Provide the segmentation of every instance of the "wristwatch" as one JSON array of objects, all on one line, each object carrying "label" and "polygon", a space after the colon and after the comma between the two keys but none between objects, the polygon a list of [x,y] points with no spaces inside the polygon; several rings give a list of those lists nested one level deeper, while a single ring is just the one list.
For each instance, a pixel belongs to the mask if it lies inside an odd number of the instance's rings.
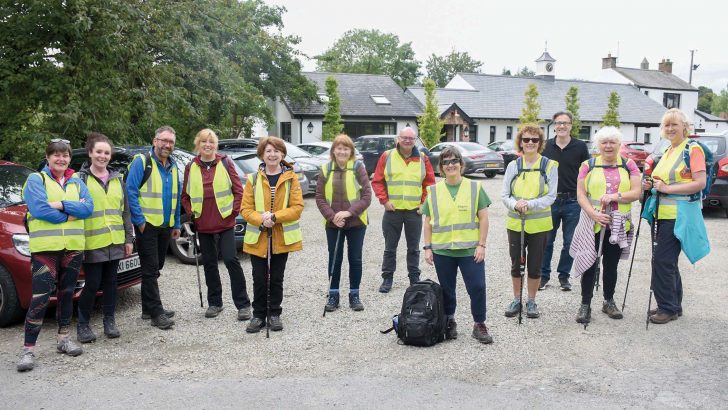
[{"label": "wristwatch", "polygon": [[621,192],[618,192],[617,195],[617,202],[621,201],[622,199],[622,197]]},{"label": "wristwatch", "polygon": [[430,250],[432,249],[432,245],[430,244],[431,245],[427,245],[423,246],[423,250]]}]

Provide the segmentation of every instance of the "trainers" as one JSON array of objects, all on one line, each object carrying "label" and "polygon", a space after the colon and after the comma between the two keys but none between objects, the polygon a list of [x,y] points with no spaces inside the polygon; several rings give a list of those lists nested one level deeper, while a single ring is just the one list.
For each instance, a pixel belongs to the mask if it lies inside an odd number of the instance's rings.
[{"label": "trainers", "polygon": [[482,322],[480,323],[476,323],[473,328],[472,337],[479,341],[481,343],[485,344],[489,344],[493,342],[493,339],[491,335],[489,335],[487,326]]},{"label": "trainers", "polygon": [[20,354],[17,364],[17,371],[20,372],[31,371],[34,367],[34,354],[32,349],[24,348]]},{"label": "trainers", "polygon": [[97,337],[96,336],[88,324],[77,324],[77,338],[80,343],[90,343],[96,341]]},{"label": "trainers", "polygon": [[602,312],[606,314],[613,319],[622,319],[623,315],[616,305],[613,299],[610,299],[603,302]]},{"label": "trainers", "polygon": [[409,284],[411,285],[420,281],[420,275],[418,274],[416,275],[410,275],[408,276],[409,280]]},{"label": "trainers", "polygon": [[151,325],[158,328],[164,330],[169,329],[176,323],[165,314],[161,314],[156,316],[151,319]]},{"label": "trainers", "polygon": [[280,316],[271,316],[269,321],[270,323],[270,330],[275,331],[279,331],[283,330],[283,325]]},{"label": "trainers", "polygon": [[521,303],[517,300],[513,300],[506,310],[505,312],[505,316],[508,317],[514,317],[518,314],[521,309]]},{"label": "trainers", "polygon": [[57,343],[57,351],[60,353],[64,353],[74,357],[82,354],[83,352],[82,348],[71,340],[70,336],[65,336],[62,340]]},{"label": "trainers", "polygon": [[671,314],[667,312],[658,309],[657,313],[649,317],[651,322],[657,324],[665,324],[669,322],[678,318],[678,314]]},{"label": "trainers", "polygon": [[327,302],[325,306],[325,311],[328,312],[332,312],[338,309],[340,300],[339,297],[339,293],[330,292],[328,298]]},{"label": "trainers", "polygon": [[559,279],[560,285],[560,287],[562,291],[571,291],[572,287],[572,286],[570,283],[568,278],[561,278]]},{"label": "trainers", "polygon": [[120,337],[120,332],[116,326],[114,317],[104,317],[103,322],[104,330],[104,334],[109,338],[116,338]]},{"label": "trainers", "polygon": [[537,305],[534,300],[529,300],[527,303],[527,318],[539,318],[540,314],[537,308]]},{"label": "trainers", "polygon": [[[169,310],[164,310],[164,315],[165,315],[169,318],[171,318],[175,316],[175,311]],[[149,320],[151,319],[151,315],[143,312],[141,316],[142,319],[145,320]]]},{"label": "trainers", "polygon": [[[648,311],[650,316],[657,314],[658,310],[659,309],[655,308]],[[680,310],[677,313],[678,317],[682,317],[683,316],[683,312],[684,311]]]},{"label": "trainers", "polygon": [[391,290],[393,283],[393,279],[391,278],[384,278],[382,283],[379,288],[379,292],[382,293],[387,293]]},{"label": "trainers", "polygon": [[540,284],[539,285],[538,290],[543,290],[546,288],[548,281],[549,283],[549,278],[546,278],[542,276],[540,280]]},{"label": "trainers", "polygon": [[209,305],[205,313],[205,317],[208,318],[212,318],[216,317],[223,311],[223,307],[219,306]]},{"label": "trainers", "polygon": [[457,339],[458,334],[457,331],[457,324],[455,320],[451,318],[452,319],[448,319],[447,323],[446,334],[446,339]]},{"label": "trainers", "polygon": [[591,310],[590,305],[586,304],[581,304],[576,318],[576,322],[582,324],[589,323],[591,318]]},{"label": "trainers", "polygon": [[237,317],[237,321],[242,321],[249,320],[252,316],[251,310],[251,306],[247,306],[238,310]]},{"label": "trainers", "polygon": [[257,317],[253,317],[246,328],[246,332],[249,333],[256,333],[260,331],[265,325],[265,323],[263,319]]},{"label": "trainers", "polygon": [[351,309],[355,311],[362,311],[364,310],[364,306],[360,299],[358,292],[354,294],[350,293],[349,296],[349,304]]}]

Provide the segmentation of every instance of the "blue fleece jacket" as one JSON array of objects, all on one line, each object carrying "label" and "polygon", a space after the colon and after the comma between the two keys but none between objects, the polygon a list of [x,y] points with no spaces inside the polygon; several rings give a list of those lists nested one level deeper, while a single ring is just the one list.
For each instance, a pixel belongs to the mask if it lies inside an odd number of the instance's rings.
[{"label": "blue fleece jacket", "polygon": [[[139,202],[139,192],[140,186],[144,173],[144,159],[137,156],[131,163],[129,168],[126,182],[129,206],[131,213],[131,221],[135,226],[139,226],[147,222],[142,212]],[[162,165],[152,149],[150,149],[151,157],[157,164],[162,180],[162,196],[164,220],[162,226],[169,226],[169,216],[171,211],[172,195],[172,183],[174,175],[173,170],[177,168],[175,161],[170,157],[166,167]],[[179,181],[176,206],[174,213],[173,229],[180,229],[180,199],[182,188],[182,182]],[[178,178],[182,174],[177,172]]]},{"label": "blue fleece jacket", "polygon": [[[38,173],[32,173],[27,180],[23,192],[23,198],[26,202],[30,213],[34,218],[57,224],[66,222],[69,216],[73,216],[79,219],[84,219],[89,217],[93,211],[93,200],[85,184],[76,176],[72,177],[65,181],[63,189],[71,182],[80,184],[80,201],[74,201],[63,200],[64,211],[61,211],[53,208],[49,205],[47,193],[44,184],[43,177]],[[40,172],[45,173],[45,184],[57,184],[50,171],[47,165]]]}]

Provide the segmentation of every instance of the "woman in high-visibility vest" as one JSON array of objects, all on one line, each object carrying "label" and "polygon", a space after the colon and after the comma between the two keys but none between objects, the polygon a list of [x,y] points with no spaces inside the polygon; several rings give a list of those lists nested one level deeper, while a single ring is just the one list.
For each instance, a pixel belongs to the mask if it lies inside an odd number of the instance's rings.
[{"label": "woman in high-visibility vest", "polygon": [[599,155],[582,163],[577,180],[577,199],[581,207],[581,213],[571,245],[570,253],[574,260],[575,277],[581,276],[581,286],[582,300],[576,319],[577,323],[589,323],[591,318],[591,303],[595,286],[595,273],[599,250],[601,247],[601,272],[604,300],[601,311],[614,320],[624,317],[613,299],[617,280],[617,269],[620,258],[628,258],[630,251],[634,232],[631,220],[631,203],[639,199],[641,187],[639,169],[633,160],[622,158],[620,154],[622,135],[618,128],[607,126],[597,132],[594,141],[598,149]]},{"label": "woman in high-visibility vest", "polygon": [[[540,316],[535,299],[541,275],[541,266],[549,233],[553,227],[550,207],[556,198],[558,182],[558,170],[556,162],[540,155],[545,145],[543,130],[537,124],[527,124],[520,127],[515,140],[515,145],[522,156],[509,163],[504,176],[501,198],[508,211],[506,224],[511,262],[511,274],[514,299],[505,311],[505,317],[515,317],[522,312],[522,288],[520,268],[522,263],[526,265],[528,278],[527,283],[527,292],[526,317],[535,319]],[[524,247],[523,253],[527,256],[525,261],[521,260],[522,246]]]},{"label": "woman in high-visibility vest", "polygon": [[[661,136],[670,141],[670,145],[651,174],[653,181],[647,180],[643,182],[643,189],[655,189],[659,198],[651,198],[645,207],[647,213],[651,201],[657,202],[657,235],[654,239],[652,270],[652,287],[658,308],[648,313],[651,323],[664,324],[676,319],[683,314],[682,300],[683,290],[678,263],[679,255],[682,249],[693,264],[710,251],[701,210],[702,199],[699,193],[706,187],[706,157],[702,147],[696,143],[689,144],[690,127],[687,115],[678,109],[670,109],[664,115],[661,122]],[[688,150],[689,164],[685,159],[685,150]],[[690,197],[698,192],[697,198]]]},{"label": "woman in high-visibility vest", "polygon": [[208,307],[204,317],[211,318],[218,316],[223,309],[222,288],[218,266],[218,248],[230,277],[232,298],[237,311],[237,320],[243,321],[251,318],[251,304],[247,293],[245,277],[235,248],[234,231],[237,216],[241,207],[243,192],[243,187],[232,160],[228,157],[217,153],[218,145],[218,137],[211,129],[203,129],[197,133],[194,140],[195,151],[199,154],[185,167],[183,189],[181,198],[183,207],[187,213],[193,216],[203,262],[207,292]]},{"label": "woman in high-visibility vest", "polygon": [[441,152],[439,162],[440,174],[446,178],[427,188],[429,194],[421,210],[425,216],[424,233],[424,256],[427,263],[434,266],[443,292],[444,311],[447,318],[446,339],[457,339],[457,325],[455,320],[456,302],[456,286],[457,272],[459,268],[471,302],[471,312],[474,323],[471,336],[483,344],[491,344],[493,340],[486,325],[486,300],[485,259],[488,230],[488,207],[491,202],[480,183],[476,180],[463,179],[464,164],[459,148],[448,146]]},{"label": "woman in high-visibility vest", "polygon": [[260,140],[257,150],[258,158],[263,161],[257,173],[248,175],[244,192],[241,214],[247,222],[243,251],[250,255],[252,270],[254,293],[253,304],[253,317],[245,330],[249,333],[256,333],[266,326],[266,316],[271,330],[278,331],[283,329],[281,317],[282,308],[284,272],[289,253],[303,249],[299,219],[303,210],[303,196],[297,176],[291,164],[284,160],[287,151],[284,141],[278,137],[269,136]]},{"label": "woman in high-visibility vest", "polygon": [[112,156],[112,141],[106,136],[99,133],[91,133],[86,142],[86,149],[91,163],[79,171],[79,176],[86,183],[94,203],[94,213],[84,221],[85,233],[84,269],[85,281],[78,304],[77,339],[84,344],[97,340],[90,326],[90,319],[96,299],[96,293],[101,288],[103,292],[102,301],[104,334],[109,338],[116,338],[120,336],[115,320],[117,281],[117,272],[120,260],[131,255],[133,251],[133,226],[131,222],[125,186],[120,172],[107,168]]},{"label": "woman in high-visibility vest", "polygon": [[82,348],[71,340],[71,324],[74,291],[81,266],[85,240],[83,219],[89,217],[93,210],[93,201],[86,186],[69,166],[71,159],[71,148],[69,140],[52,139],[45,149],[47,165],[39,172],[29,175],[23,188],[23,198],[28,207],[27,217],[31,258],[32,298],[26,315],[24,333],[24,345],[17,364],[17,371],[33,370],[34,364],[34,349],[52,292],[56,292],[58,330],[56,347],[58,352],[74,356],[82,355]]},{"label": "woman in high-visibility vest", "polygon": [[336,310],[339,306],[340,295],[339,287],[345,240],[348,244],[349,280],[349,307],[357,312],[364,309],[359,290],[362,274],[362,255],[365,234],[368,222],[367,209],[371,202],[371,188],[367,172],[363,162],[356,160],[354,144],[349,136],[341,134],[335,137],[330,150],[331,162],[323,166],[319,177],[316,192],[316,200],[317,206],[325,220],[325,228],[329,251],[328,270],[330,283],[328,299],[324,309],[329,312]]}]

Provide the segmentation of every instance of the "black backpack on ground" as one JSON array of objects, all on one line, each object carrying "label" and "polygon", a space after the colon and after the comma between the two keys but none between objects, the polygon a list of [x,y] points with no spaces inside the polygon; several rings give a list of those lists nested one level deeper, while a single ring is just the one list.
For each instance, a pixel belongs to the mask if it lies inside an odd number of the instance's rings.
[{"label": "black backpack on ground", "polygon": [[445,340],[446,328],[446,318],[444,312],[443,294],[440,284],[428,279],[410,285],[405,292],[401,309],[401,313],[393,318],[394,326],[381,333],[387,333],[394,329],[403,344],[417,346],[431,346]]}]

